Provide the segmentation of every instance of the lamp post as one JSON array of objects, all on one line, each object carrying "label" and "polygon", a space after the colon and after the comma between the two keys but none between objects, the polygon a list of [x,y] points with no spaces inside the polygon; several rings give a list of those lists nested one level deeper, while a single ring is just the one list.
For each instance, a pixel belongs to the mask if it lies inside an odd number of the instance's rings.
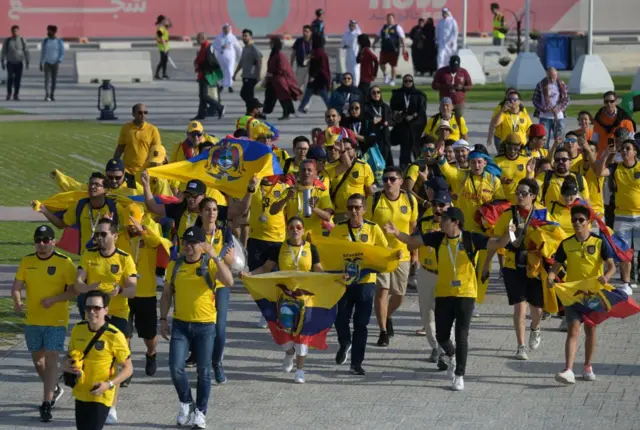
[{"label": "lamp post", "polygon": [[111,86],[110,80],[103,80],[102,83],[98,89],[98,96],[97,107],[100,112],[100,117],[96,119],[103,121],[106,120],[118,120],[114,113],[117,107],[115,87]]}]

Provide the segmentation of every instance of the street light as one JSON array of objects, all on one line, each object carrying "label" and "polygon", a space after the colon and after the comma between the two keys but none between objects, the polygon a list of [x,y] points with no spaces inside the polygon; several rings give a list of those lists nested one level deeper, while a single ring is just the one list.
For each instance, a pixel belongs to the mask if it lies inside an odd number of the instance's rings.
[{"label": "street light", "polygon": [[110,80],[103,80],[98,90],[98,98],[97,107],[100,112],[100,116],[97,120],[117,120],[117,117],[115,117],[114,113],[117,107],[115,87],[111,86]]}]

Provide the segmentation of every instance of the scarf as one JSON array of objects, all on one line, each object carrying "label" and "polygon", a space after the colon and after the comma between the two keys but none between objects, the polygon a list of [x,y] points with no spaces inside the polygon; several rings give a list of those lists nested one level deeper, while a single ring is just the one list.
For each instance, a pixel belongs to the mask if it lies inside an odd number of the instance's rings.
[{"label": "scarf", "polygon": [[480,158],[484,158],[487,162],[487,166],[485,168],[485,172],[497,177],[501,177],[502,172],[500,167],[495,163],[492,157],[479,151],[471,151],[468,156],[468,160]]}]

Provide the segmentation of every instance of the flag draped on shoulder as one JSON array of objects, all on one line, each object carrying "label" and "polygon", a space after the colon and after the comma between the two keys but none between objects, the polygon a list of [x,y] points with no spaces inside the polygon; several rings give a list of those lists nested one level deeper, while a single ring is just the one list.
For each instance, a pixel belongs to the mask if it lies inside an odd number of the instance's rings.
[{"label": "flag draped on shoulder", "polygon": [[591,326],[597,325],[609,318],[625,318],[640,312],[640,306],[622,290],[616,289],[610,285],[604,285],[594,278],[584,280],[555,284],[556,292],[558,297],[566,309],[570,308],[582,315],[585,324]]},{"label": "flag draped on shoulder", "polygon": [[275,342],[280,346],[290,342],[307,345],[319,349],[327,349],[326,336],[336,318],[338,302],[345,292],[345,288],[341,274],[289,271],[283,271],[253,276],[244,276],[242,280],[247,289],[258,305],[267,322]]},{"label": "flag draped on shoulder", "polygon": [[218,145],[188,160],[173,163],[148,169],[149,174],[155,177],[181,181],[185,183],[192,179],[199,179],[208,186],[212,187],[235,198],[242,198],[246,193],[247,187],[254,174],[260,178],[269,176],[282,174],[282,170],[275,154],[267,145],[246,139],[228,137],[221,140]]}]

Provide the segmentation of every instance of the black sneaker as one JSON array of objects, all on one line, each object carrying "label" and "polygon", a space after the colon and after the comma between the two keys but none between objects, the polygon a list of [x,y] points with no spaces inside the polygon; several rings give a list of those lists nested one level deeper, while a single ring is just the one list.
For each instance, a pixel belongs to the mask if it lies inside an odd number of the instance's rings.
[{"label": "black sneaker", "polygon": [[234,91],[232,87],[229,87],[228,90],[229,93],[233,93]]},{"label": "black sneaker", "polygon": [[336,364],[342,365],[343,364],[347,361],[347,358],[351,349],[351,345],[350,344],[346,347],[340,346],[335,358]]},{"label": "black sneaker", "polygon": [[190,368],[191,368],[195,367],[196,363],[196,360],[192,352],[191,352],[189,356],[185,362],[185,367]]},{"label": "black sneaker", "polygon": [[146,354],[145,353],[146,361],[145,368],[145,372],[147,376],[153,376],[156,372],[157,368],[156,359],[157,354],[150,356]]},{"label": "black sneaker", "polygon": [[219,110],[218,117],[219,120],[223,118],[225,114],[226,110],[226,106],[223,105],[221,109]]},{"label": "black sneaker", "polygon": [[50,97],[50,101],[54,102],[55,100],[55,99],[54,95],[51,95]]},{"label": "black sneaker", "polygon": [[394,337],[395,334],[394,331],[392,319],[393,318],[389,317],[388,316],[386,325],[388,336],[390,337]]},{"label": "black sneaker", "polygon": [[53,394],[53,398],[51,402],[51,408],[54,408],[57,401],[61,398],[64,393],[64,389],[63,389],[57,384]]},{"label": "black sneaker", "polygon": [[130,385],[133,375],[132,375],[129,377],[120,384],[121,387],[124,388],[128,387]]},{"label": "black sneaker", "polygon": [[165,75],[161,78],[164,80],[168,80],[171,78],[167,75]]},{"label": "black sneaker", "polygon": [[386,331],[381,331],[379,337],[378,342],[377,340],[377,345],[381,347],[387,347],[389,344],[389,337]]},{"label": "black sneaker", "polygon": [[362,366],[358,364],[359,365],[352,365],[350,369],[350,373],[354,375],[363,376],[365,376],[366,373]]},{"label": "black sneaker", "polygon": [[51,405],[50,403],[45,401],[46,402],[43,402],[39,409],[41,422],[49,422],[52,420]]},{"label": "black sneaker", "polygon": [[448,370],[448,364],[444,353],[442,353],[439,357],[437,363],[437,367],[440,371],[444,371]]}]

